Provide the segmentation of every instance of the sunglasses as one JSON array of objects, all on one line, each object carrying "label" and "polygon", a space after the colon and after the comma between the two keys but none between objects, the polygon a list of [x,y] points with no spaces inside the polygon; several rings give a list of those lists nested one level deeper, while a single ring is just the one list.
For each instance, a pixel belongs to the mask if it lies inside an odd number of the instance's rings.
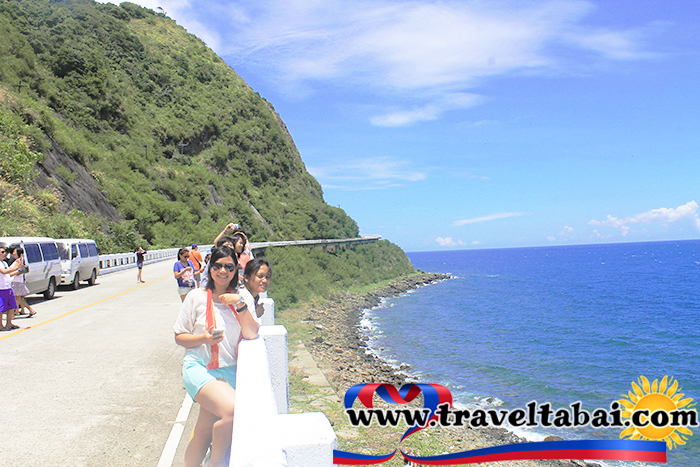
[{"label": "sunglasses", "polygon": [[225,268],[228,273],[231,273],[237,270],[237,265],[233,263],[228,263],[224,264],[218,263],[213,263],[211,266],[212,271],[219,271],[220,269]]}]

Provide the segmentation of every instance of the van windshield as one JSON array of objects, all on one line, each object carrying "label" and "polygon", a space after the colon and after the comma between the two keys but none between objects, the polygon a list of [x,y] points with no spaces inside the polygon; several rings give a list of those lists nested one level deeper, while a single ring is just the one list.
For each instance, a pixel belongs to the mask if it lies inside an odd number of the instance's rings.
[{"label": "van windshield", "polygon": [[56,243],[61,260],[70,260],[70,249],[69,245],[60,242],[56,242]]}]

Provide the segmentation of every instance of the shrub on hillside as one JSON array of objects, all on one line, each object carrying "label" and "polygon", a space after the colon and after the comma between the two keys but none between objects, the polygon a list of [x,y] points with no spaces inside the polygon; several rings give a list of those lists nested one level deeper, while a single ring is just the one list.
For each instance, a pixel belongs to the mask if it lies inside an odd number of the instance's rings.
[{"label": "shrub on hillside", "polygon": [[303,247],[290,247],[268,248],[264,256],[273,262],[273,280],[269,291],[270,297],[274,298],[277,308],[282,309],[316,298],[325,298],[334,293],[353,287],[368,285],[416,272],[404,252],[397,245],[385,240],[379,242],[357,246],[353,249],[342,250],[335,253],[325,253],[318,249],[310,249]]}]

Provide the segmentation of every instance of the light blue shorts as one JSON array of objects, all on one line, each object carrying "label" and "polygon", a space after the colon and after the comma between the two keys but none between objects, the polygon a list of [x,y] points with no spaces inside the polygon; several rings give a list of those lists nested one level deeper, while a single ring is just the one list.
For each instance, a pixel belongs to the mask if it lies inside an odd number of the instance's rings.
[{"label": "light blue shorts", "polygon": [[205,384],[214,379],[224,379],[229,385],[235,389],[236,381],[236,366],[230,366],[217,369],[207,369],[205,365],[194,359],[189,358],[185,358],[183,365],[183,380],[187,393],[194,399],[197,394]]}]

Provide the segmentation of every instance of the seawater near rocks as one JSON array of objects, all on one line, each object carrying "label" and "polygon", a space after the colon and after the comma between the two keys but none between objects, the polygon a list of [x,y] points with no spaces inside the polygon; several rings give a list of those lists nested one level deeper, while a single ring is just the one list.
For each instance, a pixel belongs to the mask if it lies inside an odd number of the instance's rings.
[{"label": "seawater near rocks", "polygon": [[394,297],[423,285],[451,278],[448,274],[420,273],[401,278],[373,292],[361,296],[349,293],[341,293],[327,301],[324,305],[313,308],[307,318],[314,326],[318,335],[312,339],[310,351],[314,357],[324,368],[327,377],[341,394],[356,383],[380,382],[400,385],[407,381],[405,371],[401,372],[382,359],[370,352],[367,343],[367,338],[360,328],[361,311],[379,305],[384,297]]},{"label": "seawater near rocks", "polygon": [[[316,335],[311,340],[309,349],[314,359],[322,369],[327,380],[334,386],[339,397],[355,384],[368,383],[388,383],[398,387],[409,382],[409,365],[393,365],[371,352],[368,346],[367,337],[361,328],[360,322],[363,311],[375,307],[381,303],[382,299],[394,297],[420,286],[454,278],[450,275],[435,273],[420,273],[399,279],[373,292],[361,296],[349,293],[342,293],[335,296],[322,305],[310,308],[306,320],[313,323]],[[461,444],[461,450],[487,446],[526,442],[526,440],[503,428],[474,429],[470,428],[447,428],[433,438],[436,444],[444,446],[446,450]],[[552,460],[527,461],[518,465],[555,467],[562,466],[586,465],[592,467],[597,464],[578,463],[567,461]]]}]

